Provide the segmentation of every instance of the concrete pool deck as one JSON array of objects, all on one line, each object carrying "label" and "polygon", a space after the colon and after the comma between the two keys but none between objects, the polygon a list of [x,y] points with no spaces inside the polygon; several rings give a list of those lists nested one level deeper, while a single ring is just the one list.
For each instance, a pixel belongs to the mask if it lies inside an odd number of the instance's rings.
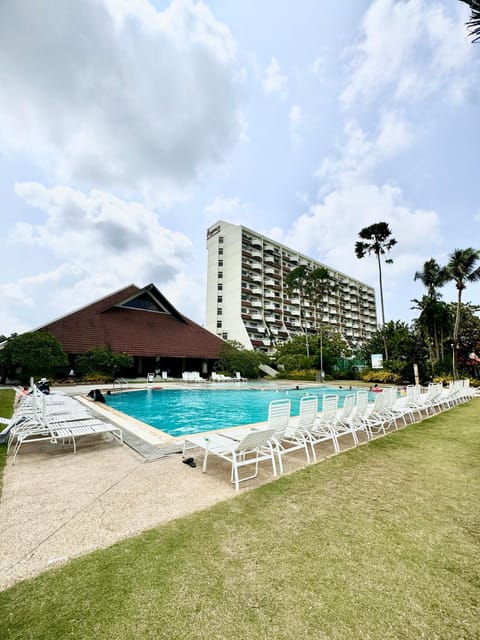
[{"label": "concrete pool deck", "polygon": [[[2,494],[0,502],[0,590],[99,548],[103,548],[148,529],[208,507],[220,501],[233,498],[236,494],[229,480],[230,465],[212,456],[209,460],[208,472],[203,475],[201,467],[202,454],[199,450],[191,451],[197,462],[196,469],[182,463],[181,441],[171,438],[156,445],[147,445],[156,455],[142,455],[129,445],[121,446],[118,441],[79,440],[76,454],[67,446],[63,448],[42,443],[22,448],[14,467],[8,459],[4,472]],[[270,465],[262,464],[258,477],[241,485],[240,493],[273,480]],[[291,473],[306,466],[305,453],[297,451],[284,457],[285,473]],[[334,452],[331,444],[316,447],[319,462]],[[341,443],[343,448],[350,446],[350,441]]]}]

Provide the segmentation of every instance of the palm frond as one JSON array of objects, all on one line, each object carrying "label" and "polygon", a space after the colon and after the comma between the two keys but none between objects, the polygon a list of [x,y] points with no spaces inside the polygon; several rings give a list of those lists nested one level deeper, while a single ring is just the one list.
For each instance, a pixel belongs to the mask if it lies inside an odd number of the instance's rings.
[{"label": "palm frond", "polygon": [[480,0],[461,0],[469,6],[471,10],[471,17],[466,23],[469,34],[472,38],[472,42],[480,42]]}]

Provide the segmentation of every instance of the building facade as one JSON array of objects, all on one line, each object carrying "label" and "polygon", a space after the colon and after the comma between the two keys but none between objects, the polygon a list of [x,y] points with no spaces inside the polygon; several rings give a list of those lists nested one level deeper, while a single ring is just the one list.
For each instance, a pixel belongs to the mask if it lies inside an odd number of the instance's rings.
[{"label": "building facade", "polygon": [[[207,245],[208,255],[206,328],[225,340],[235,340],[241,342],[245,348],[272,352],[275,346],[303,333],[317,331],[319,325],[336,329],[354,349],[359,347],[372,336],[377,327],[375,292],[373,288],[245,227],[222,221],[218,221],[207,230]],[[288,273],[299,265],[311,269],[325,267],[336,285],[335,289],[324,296],[323,303],[315,309],[310,303],[287,291],[286,280]]]},{"label": "building facade", "polygon": [[127,353],[133,357],[133,369],[125,374],[134,377],[165,371],[169,377],[182,377],[183,371],[198,371],[204,379],[209,377],[220,355],[224,343],[217,335],[208,331],[179,312],[165,297],[153,283],[141,288],[132,284],[63,317],[39,328],[38,331],[48,331],[56,337],[69,357],[68,369],[76,366],[76,359],[93,347],[106,347],[115,353]]}]

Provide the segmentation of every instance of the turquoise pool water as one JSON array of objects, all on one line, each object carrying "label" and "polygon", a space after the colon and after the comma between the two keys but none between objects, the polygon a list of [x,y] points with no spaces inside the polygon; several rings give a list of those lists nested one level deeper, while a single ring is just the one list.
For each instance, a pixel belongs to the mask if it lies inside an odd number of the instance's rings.
[{"label": "turquoise pool water", "polygon": [[113,394],[106,396],[106,401],[109,406],[146,423],[174,437],[211,430],[266,421],[268,417],[268,406],[270,401],[289,397],[291,401],[291,415],[298,415],[300,400],[304,395],[318,395],[319,411],[322,406],[322,396],[328,393],[334,393],[340,396],[339,405],[342,406],[345,395],[356,391],[334,387],[323,387],[303,389],[292,389],[243,388],[239,389],[154,389]]}]

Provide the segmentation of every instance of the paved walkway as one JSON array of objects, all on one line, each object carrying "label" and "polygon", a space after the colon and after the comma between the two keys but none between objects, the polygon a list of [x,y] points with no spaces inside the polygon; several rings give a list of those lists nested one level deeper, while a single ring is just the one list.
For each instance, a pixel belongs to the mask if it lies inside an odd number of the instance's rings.
[{"label": "paved walkway", "polygon": [[[135,427],[129,424],[129,430],[125,432],[127,444],[121,446],[117,441],[79,440],[77,454],[73,454],[71,449],[36,443],[21,449],[15,466],[8,460],[5,468],[0,506],[0,589],[4,589],[18,581],[38,574],[71,558],[85,554],[171,520],[208,507],[218,502],[236,496],[229,479],[229,465],[218,458],[209,459],[208,473],[202,474],[200,456],[195,469],[183,464],[180,443],[170,438],[161,442],[147,443],[135,434]],[[294,452],[284,458],[285,472],[290,473],[304,466],[306,462],[304,452]],[[271,468],[264,463],[257,479],[243,483],[240,493],[272,480]],[[320,459],[333,453],[331,444],[316,448]]]},{"label": "paved walkway", "polygon": [[[181,454],[171,454],[151,462],[146,461],[129,447],[112,441],[87,443],[83,438],[75,455],[70,450],[54,449],[46,445],[25,447],[19,455],[15,467],[8,463],[4,473],[2,497],[0,503],[0,591],[18,581],[38,574],[71,558],[87,553],[171,520],[208,507],[218,502],[236,496],[229,479],[229,467],[221,460],[210,457],[207,475],[202,473],[200,457],[196,468],[183,464]],[[303,453],[294,452],[284,459],[286,474],[306,465]],[[257,479],[243,484],[241,492],[272,480],[271,468],[263,464],[263,469]]]}]

